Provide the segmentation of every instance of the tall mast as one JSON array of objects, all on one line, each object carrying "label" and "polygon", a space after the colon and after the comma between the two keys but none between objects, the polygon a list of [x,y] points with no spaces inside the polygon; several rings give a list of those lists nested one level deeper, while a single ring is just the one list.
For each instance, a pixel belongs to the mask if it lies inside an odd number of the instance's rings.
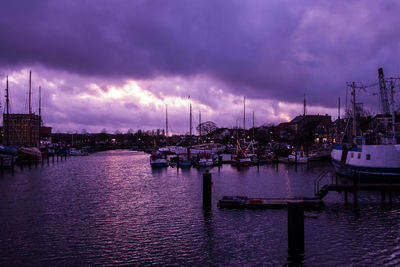
[{"label": "tall mast", "polygon": [[382,107],[382,111],[384,115],[386,115],[390,114],[390,110],[388,98],[387,90],[383,72],[383,70],[384,69],[380,68],[378,70],[379,79],[380,93],[380,98]]},{"label": "tall mast", "polygon": [[243,102],[244,108],[243,123],[244,138],[245,141],[246,138],[246,134],[245,129],[246,131],[245,122],[245,95],[244,97],[244,101]]},{"label": "tall mast", "polygon": [[199,132],[200,142],[201,140],[202,134],[201,129],[202,131],[201,118],[201,111],[199,111]]},{"label": "tall mast", "polygon": [[303,110],[303,115],[305,118],[306,112],[306,96],[304,93],[304,97]]},{"label": "tall mast", "polygon": [[5,127],[6,129],[6,136],[7,136],[6,140],[6,144],[8,147],[9,143],[9,88],[8,81],[8,77],[7,75],[6,86],[6,121],[5,119],[6,123]]},{"label": "tall mast", "polygon": [[39,139],[39,145],[40,147],[41,131],[42,120],[41,113],[41,86],[39,86],[39,127],[38,131]]},{"label": "tall mast", "polygon": [[340,121],[340,96],[338,99],[338,118]]},{"label": "tall mast", "polygon": [[255,141],[255,132],[254,119],[254,110],[253,112],[253,141]]},{"label": "tall mast", "polygon": [[31,72],[30,70],[29,77],[29,114],[33,113],[32,112],[31,107]]},{"label": "tall mast", "polygon": [[168,143],[168,107],[166,104],[166,146],[170,145]]},{"label": "tall mast", "polygon": [[394,101],[394,83],[392,78],[390,79],[391,95],[391,102],[392,116],[392,124],[393,140],[393,144],[395,144],[397,143],[395,129],[395,118]]},{"label": "tall mast", "polygon": [[355,84],[356,83],[352,82],[351,87],[352,87],[353,107],[353,130],[352,128],[353,137],[357,136],[356,135],[356,99]]},{"label": "tall mast", "polygon": [[190,147],[192,147],[192,106],[190,102]]}]

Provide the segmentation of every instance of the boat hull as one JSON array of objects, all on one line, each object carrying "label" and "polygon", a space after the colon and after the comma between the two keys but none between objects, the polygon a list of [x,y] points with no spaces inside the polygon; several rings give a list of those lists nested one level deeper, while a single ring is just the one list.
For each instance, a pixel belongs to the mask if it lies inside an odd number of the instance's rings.
[{"label": "boat hull", "polygon": [[152,162],[150,163],[151,167],[168,167],[169,165],[169,163],[167,162]]},{"label": "boat hull", "polygon": [[361,178],[376,178],[395,177],[400,179],[400,145],[362,145],[361,148],[352,148],[347,151],[340,146],[335,146],[332,150],[331,154],[332,162],[336,173],[347,176],[353,176],[356,174]]}]

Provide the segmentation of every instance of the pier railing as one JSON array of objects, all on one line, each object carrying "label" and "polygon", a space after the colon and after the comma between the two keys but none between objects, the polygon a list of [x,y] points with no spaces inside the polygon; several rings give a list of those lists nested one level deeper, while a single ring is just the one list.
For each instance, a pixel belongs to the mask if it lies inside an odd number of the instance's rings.
[{"label": "pier railing", "polygon": [[[332,177],[331,172],[324,170],[326,171],[323,171],[315,178],[314,183],[314,193],[317,197],[318,196],[320,191],[321,191],[320,185],[323,180],[329,178],[329,176],[332,180]],[[328,183],[324,184],[325,185],[329,184],[330,183],[329,182],[333,182],[331,181],[328,182]]]}]

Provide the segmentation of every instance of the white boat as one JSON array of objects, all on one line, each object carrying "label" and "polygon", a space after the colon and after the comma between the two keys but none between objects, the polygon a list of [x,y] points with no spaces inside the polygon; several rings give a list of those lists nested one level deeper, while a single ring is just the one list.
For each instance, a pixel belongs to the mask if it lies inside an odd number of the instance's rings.
[{"label": "white boat", "polygon": [[[376,116],[375,121],[376,125],[371,129],[364,132],[362,136],[360,130],[357,126],[357,109],[355,95],[355,90],[357,87],[354,82],[351,84],[353,100],[352,101],[353,106],[352,113],[352,136],[354,136],[352,144],[342,144],[333,147],[331,153],[332,162],[337,173],[349,176],[356,175],[361,178],[371,178],[380,179],[390,177],[397,179],[396,182],[400,181],[400,144],[397,144],[398,138],[397,126],[394,105],[394,89],[391,90],[390,105],[388,99],[388,93],[387,88],[393,86],[391,79],[387,80],[384,79],[382,67],[378,70],[381,101],[382,115]],[[385,85],[389,82],[389,87]]]},{"label": "white boat", "polygon": [[347,145],[338,145],[333,147],[331,154],[333,164],[336,172],[343,175],[352,176],[355,172],[361,177],[392,177],[396,176],[400,177],[400,144],[387,144],[369,145],[363,144],[359,146],[347,148]]},{"label": "white boat", "polygon": [[288,155],[288,163],[291,163],[304,164],[308,163],[308,158],[305,153],[304,151],[293,151],[292,154]]},{"label": "white boat", "polygon": [[197,155],[197,159],[196,157],[197,162],[196,162],[199,167],[209,167],[214,165],[213,156],[211,153],[203,152],[198,154]]},{"label": "white boat", "polygon": [[161,151],[155,150],[157,151],[153,151],[151,156],[150,157],[150,163],[151,167],[167,167],[169,166],[169,162],[165,153],[159,152]]},{"label": "white boat", "polygon": [[88,156],[89,154],[86,150],[73,148],[70,148],[68,155],[71,156]]},{"label": "white boat", "polygon": [[250,166],[252,162],[251,159],[252,158],[245,155],[241,156],[242,155],[235,155],[232,159],[232,164],[236,166]]}]

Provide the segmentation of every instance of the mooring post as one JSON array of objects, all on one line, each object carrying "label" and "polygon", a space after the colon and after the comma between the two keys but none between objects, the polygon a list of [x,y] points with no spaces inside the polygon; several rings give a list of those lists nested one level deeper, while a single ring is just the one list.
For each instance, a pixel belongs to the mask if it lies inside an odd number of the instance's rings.
[{"label": "mooring post", "polygon": [[388,190],[389,204],[392,205],[392,185],[391,178],[389,178],[389,186]]},{"label": "mooring post", "polygon": [[207,208],[207,209],[211,208],[212,192],[212,177],[211,173],[207,170],[206,171],[203,175],[203,208]]},{"label": "mooring post", "polygon": [[1,169],[3,172],[4,165],[3,158],[1,158]]},{"label": "mooring post", "polygon": [[344,194],[344,198],[346,206],[348,203],[348,191],[345,189]]},{"label": "mooring post", "polygon": [[11,169],[13,173],[14,171],[14,157],[12,154],[11,161]]},{"label": "mooring post", "polygon": [[357,181],[358,175],[356,172],[355,175],[353,178],[353,185],[354,183],[353,192],[354,199],[353,202],[354,208],[357,208],[358,204],[357,193]]},{"label": "mooring post", "polygon": [[298,201],[289,201],[287,206],[288,212],[288,250],[290,258],[295,259],[301,258],[302,254],[304,254],[304,208],[302,203]]}]

